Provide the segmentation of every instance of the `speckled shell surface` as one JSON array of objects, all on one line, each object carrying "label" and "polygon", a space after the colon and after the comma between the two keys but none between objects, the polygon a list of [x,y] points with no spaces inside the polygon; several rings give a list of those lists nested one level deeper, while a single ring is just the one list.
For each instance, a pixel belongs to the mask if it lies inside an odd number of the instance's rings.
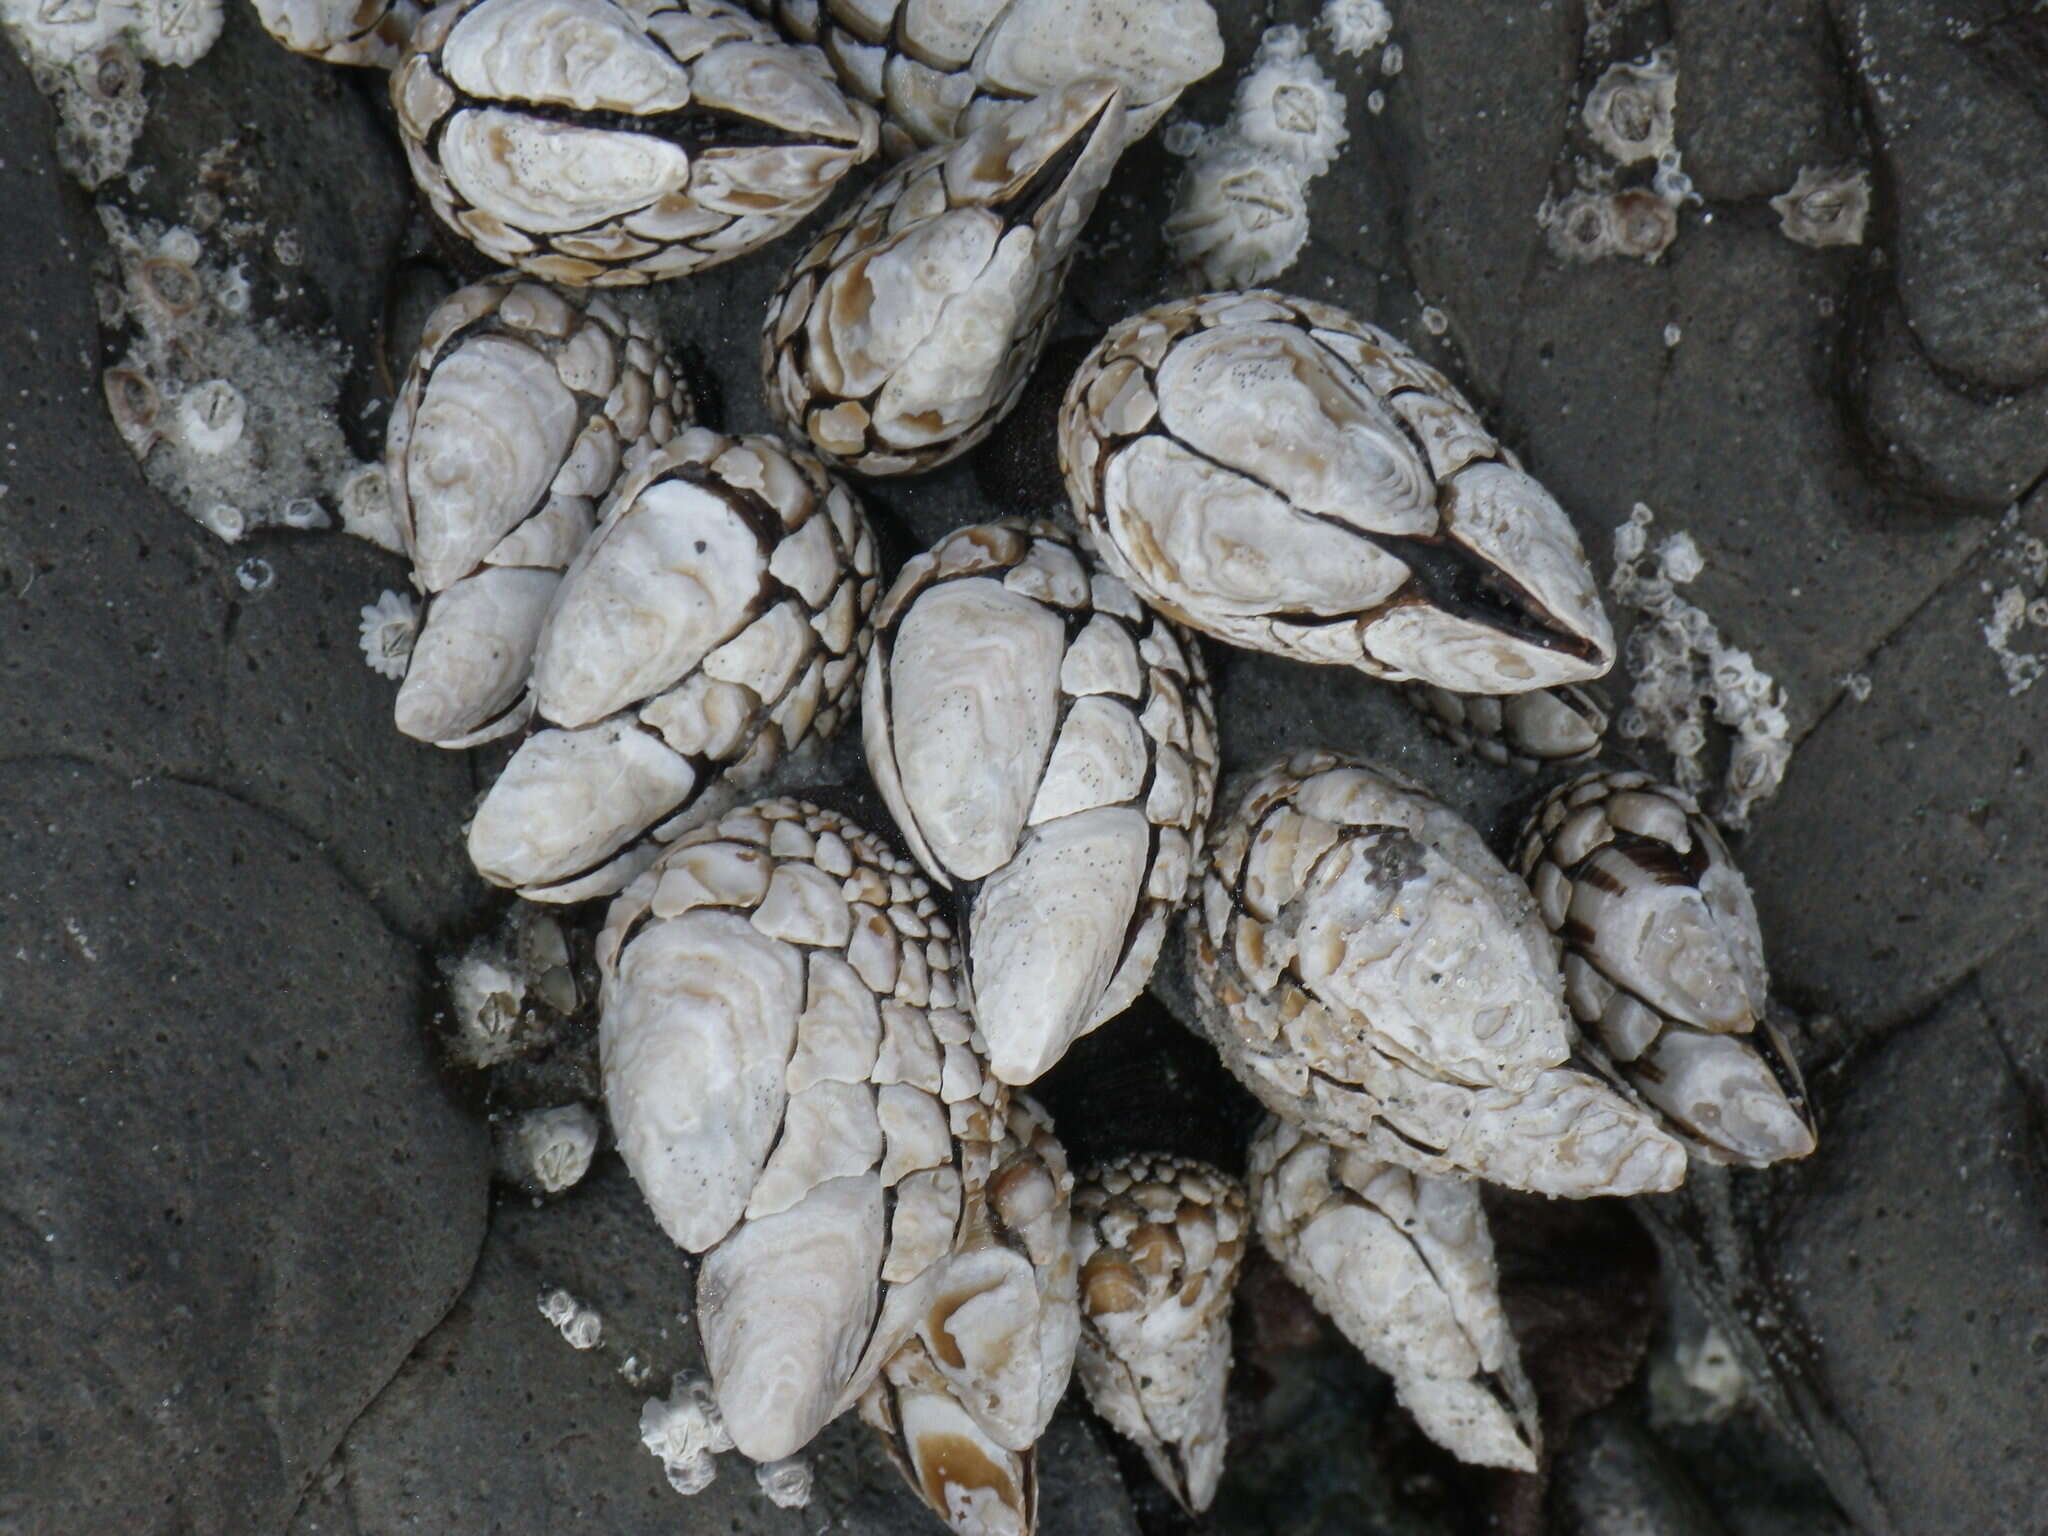
[{"label": "speckled shell surface", "polygon": [[869,618],[878,588],[872,532],[851,493],[810,456],[767,437],[730,437],[693,427],[620,482],[599,525],[562,580],[536,648],[531,679],[537,724],[482,801],[468,831],[468,852],[483,877],[535,899],[569,901],[619,891],[675,834],[716,813],[839,729],[852,707],[871,636]]},{"label": "speckled shell surface", "polygon": [[1110,81],[1091,80],[994,111],[961,142],[924,153],[890,173],[818,238],[794,267],[770,307],[762,360],[766,397],[786,430],[808,442],[827,460],[871,476],[921,472],[947,462],[980,441],[1014,405],[1042,348],[1074,245],[1123,144],[1122,95]]},{"label": "speckled shell surface", "polygon": [[1225,1392],[1231,1357],[1230,1313],[1250,1229],[1245,1190],[1239,1182],[1205,1164],[1167,1154],[1122,1157],[1084,1173],[1076,1186],[1071,1241],[1080,1270],[1082,1335],[1075,1368],[1093,1406],[1109,1424],[1138,1445],[1158,1479],[1184,1508],[1197,1515],[1211,1504],[1222,1472],[1226,1445]]},{"label": "speckled shell surface", "polygon": [[941,1290],[967,1306],[955,1253],[987,1224],[975,1213],[1004,1117],[1004,1090],[988,1075],[955,978],[950,930],[915,867],[840,815],[780,798],[736,810],[678,840],[612,904],[597,946],[602,979],[599,1040],[606,1099],[621,1153],[662,1228],[683,1248],[705,1255],[698,1283],[698,1323],[719,1406],[736,1446],[759,1461],[790,1456],[864,1391],[885,1362],[930,1321]]},{"label": "speckled shell surface", "polygon": [[387,68],[394,66],[423,9],[415,0],[252,0],[259,19],[271,36],[288,49],[332,64]]},{"label": "speckled shell surface", "polygon": [[1164,614],[1235,645],[1471,693],[1515,693],[1599,677],[1613,664],[1613,635],[1576,532],[1557,502],[1503,450],[1457,390],[1394,338],[1330,306],[1257,290],[1211,294],[1158,306],[1118,324],[1075,374],[1060,414],[1059,456],[1077,516],[1107,565]]},{"label": "speckled shell surface", "polygon": [[1029,1083],[1057,1061],[1074,1039],[1123,1010],[1144,986],[1199,858],[1217,771],[1213,713],[1199,651],[1052,523],[1005,522],[958,530],[906,565],[879,609],[876,652],[863,690],[863,730],[870,771],[919,862],[956,896],[972,1002],[997,1075],[1009,1084]]},{"label": "speckled shell surface", "polygon": [[629,284],[676,276],[733,258],[785,232],[814,209],[848,171],[875,153],[879,123],[872,109],[847,97],[816,50],[788,45],[762,23],[717,0],[453,0],[424,16],[391,80],[391,93],[413,177],[440,218],[492,259],[565,284]]},{"label": "speckled shell surface", "polygon": [[1604,702],[1592,689],[1575,685],[1502,696],[1461,694],[1423,683],[1409,683],[1399,690],[1434,734],[1486,761],[1533,773],[1547,765],[1568,763],[1590,758],[1600,750],[1611,718]]},{"label": "speckled shell surface", "polygon": [[959,1245],[932,1293],[917,1335],[894,1356],[860,1402],[862,1417],[881,1434],[889,1454],[932,1509],[961,1535],[1030,1530],[1035,1518],[1035,1445],[1063,1395],[1072,1369],[1078,1332],[1075,1261],[1067,1245],[1073,1179],[1044,1111],[1024,1097],[1009,1099],[999,1140],[965,1148],[966,1216]]},{"label": "speckled shell surface", "polygon": [[1490,1235],[1475,1184],[1465,1179],[1430,1176],[1326,1143],[1276,1118],[1269,1121],[1250,1151],[1252,1199],[1260,1240],[1366,1358],[1393,1377],[1399,1399],[1430,1437],[1466,1462],[1535,1471],[1541,1440],[1536,1402],[1501,1307]]},{"label": "speckled shell surface", "polygon": [[526,686],[535,643],[562,574],[595,525],[597,507],[626,462],[664,442],[693,415],[689,392],[651,334],[605,299],[506,274],[458,290],[433,311],[393,408],[386,440],[386,478],[395,520],[427,604],[394,712],[401,732],[447,747],[468,747],[522,727],[531,712]]},{"label": "speckled shell surface", "polygon": [[1129,108],[1128,132],[1135,136],[1149,131],[1187,87],[1221,66],[1224,46],[1209,0],[823,0],[748,0],[755,12],[773,16],[787,36],[820,45],[850,93],[881,108],[886,117],[885,141],[893,154],[958,139],[1008,100],[1034,97],[1091,76],[1109,77],[1123,88]]},{"label": "speckled shell surface", "polygon": [[1537,809],[1523,835],[1517,863],[1536,894],[1540,913],[1562,940],[1567,1001],[1589,1038],[1588,1057],[1658,1111],[1696,1150],[1711,1161],[1761,1166],[1812,1152],[1816,1138],[1797,1064],[1768,1018],[1768,986],[1758,922],[1750,893],[1715,829],[1690,797],[1637,771],[1586,774],[1554,790]]},{"label": "speckled shell surface", "polygon": [[1684,1152],[1638,1105],[1567,1063],[1571,1042],[1554,947],[1528,892],[1457,815],[1404,781],[1332,752],[1301,752],[1256,774],[1219,820],[1198,907],[1189,914],[1189,946],[1199,1023],[1229,1068],[1276,1113],[1332,1141],[1430,1173],[1467,1173],[1537,1192],[1574,1197],[1675,1188],[1684,1174]]}]

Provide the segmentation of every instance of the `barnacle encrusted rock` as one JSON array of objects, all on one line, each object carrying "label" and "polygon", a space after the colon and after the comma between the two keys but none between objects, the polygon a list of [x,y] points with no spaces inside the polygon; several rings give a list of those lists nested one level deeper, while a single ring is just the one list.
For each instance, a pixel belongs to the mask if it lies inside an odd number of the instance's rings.
[{"label": "barnacle encrusted rock", "polygon": [[1127,130],[1133,138],[1145,134],[1168,111],[1183,89],[1215,70],[1223,60],[1222,36],[1208,0],[894,0],[747,0],[756,13],[774,16],[785,33],[801,41],[818,43],[850,93],[883,109],[885,142],[893,155],[960,138],[1008,100],[1035,97],[1089,77],[1107,77],[1122,86],[1130,113]]},{"label": "barnacle encrusted rock", "polygon": [[956,897],[973,1006],[996,1076],[1012,1084],[1030,1083],[1059,1059],[1073,1040],[1118,1013],[1142,990],[1200,855],[1217,770],[1213,712],[1199,650],[1053,523],[1010,521],[960,529],[906,565],[877,612],[877,641],[863,693],[863,738],[874,778],[919,862]]},{"label": "barnacle encrusted rock", "polygon": [[420,17],[422,6],[414,0],[252,0],[259,18],[268,33],[285,48],[332,64],[387,68],[395,66]]},{"label": "barnacle encrusted rock", "polygon": [[1466,1179],[1431,1176],[1320,1140],[1298,1127],[1274,1118],[1255,1140],[1249,1156],[1253,1206],[1260,1240],[1366,1358],[1393,1377],[1398,1398],[1432,1439],[1466,1462],[1534,1472],[1541,1443],[1536,1402],[1500,1304],[1491,1240],[1475,1184]]},{"label": "barnacle encrusted rock", "polygon": [[851,493],[810,456],[762,435],[734,438],[693,427],[622,480],[595,531],[562,581],[535,651],[531,683],[539,728],[523,742],[481,803],[467,835],[470,857],[485,878],[539,900],[568,901],[619,891],[676,833],[722,810],[799,750],[812,750],[840,727],[855,699],[878,585],[872,532]]},{"label": "barnacle encrusted rock", "polygon": [[564,571],[593,529],[598,505],[628,460],[663,443],[694,415],[687,389],[651,334],[604,298],[507,274],[459,289],[432,312],[393,408],[386,437],[386,479],[394,519],[427,603],[394,711],[405,734],[450,748],[470,746],[519,729],[529,717],[528,672],[543,620]]},{"label": "barnacle encrusted rock", "polygon": [[1090,1401],[1106,1421],[1137,1444],[1160,1481],[1184,1508],[1197,1515],[1211,1504],[1222,1472],[1226,1442],[1225,1391],[1231,1358],[1230,1317],[1234,1291],[1250,1231],[1244,1186],[1209,1165],[1166,1154],[1134,1154],[1111,1161],[1082,1175],[1075,1192],[1071,1244],[1080,1269],[1082,1334],[1075,1367]]},{"label": "barnacle encrusted rock", "polygon": [[1557,788],[1540,804],[1524,832],[1517,864],[1535,892],[1539,912],[1564,943],[1565,996],[1590,1038],[1586,1056],[1654,1107],[1707,1160],[1759,1166],[1808,1154],[1817,1143],[1797,1064],[1768,1017],[1768,986],[1758,922],[1748,887],[1713,827],[1689,795],[1634,771],[1592,772]]},{"label": "barnacle encrusted rock", "polygon": [[1331,1141],[1426,1172],[1475,1174],[1517,1188],[1574,1197],[1673,1189],[1684,1177],[1685,1153],[1645,1111],[1586,1072],[1567,1067],[1571,1039],[1554,948],[1526,888],[1492,856],[1474,830],[1433,798],[1397,779],[1332,752],[1301,752],[1259,772],[1219,822],[1198,908],[1188,918],[1198,1022],[1231,1070],[1273,1111]]},{"label": "barnacle encrusted rock", "polygon": [[770,307],[763,354],[765,396],[784,426],[830,461],[872,476],[918,472],[941,465],[979,442],[1014,405],[1045,343],[1058,294],[1081,230],[1124,143],[1122,93],[1112,82],[1097,78],[991,112],[962,142],[926,152],[896,169],[822,234],[791,271]]},{"label": "barnacle encrusted rock", "polygon": [[[961,1008],[950,929],[916,868],[841,816],[803,802],[777,798],[736,810],[678,840],[613,903],[600,938],[600,1049],[607,1104],[621,1154],[665,1233],[703,1260],[697,1284],[698,1324],[718,1405],[734,1444],[756,1461],[786,1458],[859,1397],[889,1358],[920,1330],[985,1323],[981,1337],[1016,1342],[1017,1327],[953,1261],[976,1218],[973,1195],[1003,1123],[1003,1090],[985,1070],[979,1039]],[[936,1305],[953,1297],[952,1323]]]},{"label": "barnacle encrusted rock", "polygon": [[1034,1527],[1036,1495],[1035,1446],[1067,1386],[1079,1331],[1075,1261],[1067,1243],[1073,1180],[1045,1112],[1021,1095],[1010,1098],[999,1142],[965,1147],[966,1213],[957,1250],[936,1286],[917,1334],[894,1355],[860,1401],[861,1416],[880,1434],[891,1458],[936,1513],[963,1536],[1025,1535]]},{"label": "barnacle encrusted rock", "polygon": [[1609,724],[1609,711],[1594,690],[1574,685],[1503,696],[1461,694],[1427,684],[1411,682],[1400,690],[1432,732],[1459,748],[1494,763],[1533,772],[1544,766],[1589,758],[1599,751]]},{"label": "barnacle encrusted rock", "polygon": [[1456,388],[1392,337],[1332,307],[1264,291],[1212,294],[1159,306],[1117,324],[1076,373],[1061,409],[1059,454],[1074,508],[1103,561],[1154,606],[1181,622],[1240,646],[1473,693],[1516,693],[1594,678],[1613,663],[1613,637],[1576,532],[1556,502],[1487,431]]},{"label": "barnacle encrusted rock", "polygon": [[493,259],[562,284],[628,284],[673,277],[730,259],[782,234],[813,210],[852,167],[873,156],[880,126],[872,108],[849,99],[815,51],[786,44],[763,24],[718,0],[450,0],[425,14],[391,79],[391,94],[414,178],[439,218]]}]

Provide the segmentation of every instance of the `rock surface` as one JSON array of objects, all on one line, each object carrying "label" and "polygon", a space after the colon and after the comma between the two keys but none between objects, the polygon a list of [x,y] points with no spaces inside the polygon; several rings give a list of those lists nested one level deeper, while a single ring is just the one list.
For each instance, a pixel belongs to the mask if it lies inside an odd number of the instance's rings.
[{"label": "rock surface", "polygon": [[[2048,800],[2033,781],[2047,685],[2010,691],[2048,644],[2023,611],[2048,585],[2023,541],[2048,537],[2048,139],[2040,16],[2007,0],[1568,6],[1474,0],[1393,7],[1403,66],[1310,43],[1347,103],[1350,142],[1311,190],[1312,236],[1282,285],[1393,328],[1454,377],[1576,518],[1599,573],[1634,502],[1697,540],[1706,568],[1687,593],[1788,689],[1798,753],[1737,856],[1754,882],[1781,994],[1825,1021],[1807,1036],[1823,1148],[1808,1168],[1700,1180],[1692,1204],[1659,1208],[1668,1278],[1705,1291],[1757,1376],[1743,1425],[1813,1462],[1864,1529],[1985,1529],[2048,1498],[2039,1447],[2003,1452],[2043,1408],[2040,1108],[2048,1091],[2048,1019],[2036,999],[2048,949]],[[736,1462],[694,1506],[681,1503],[636,1440],[638,1405],[688,1353],[685,1279],[616,1168],[546,1209],[500,1203],[474,1284],[403,1367],[467,1273],[482,1204],[482,1128],[450,1118],[426,1077],[414,1025],[422,945],[479,919],[461,826],[493,763],[409,744],[390,727],[392,689],[356,657],[356,610],[405,578],[399,561],[341,536],[265,535],[230,549],[158,498],[116,440],[101,397],[90,266],[105,248],[88,202],[50,163],[50,113],[0,49],[0,307],[14,322],[0,371],[0,792],[49,806],[0,830],[28,853],[2,864],[0,1157],[28,1171],[0,1245],[15,1292],[51,1298],[40,1329],[1,1338],[0,1528],[285,1530],[298,1490],[297,1531],[624,1529],[933,1530],[850,1423],[824,1440],[811,1514],[775,1512]],[[232,4],[224,39],[194,69],[153,74],[140,182],[102,190],[137,214],[196,220],[202,190],[266,224],[248,252],[257,303],[296,331],[328,324],[352,346],[342,411],[356,453],[375,451],[388,265],[406,251],[404,291],[431,297],[466,258],[418,238],[374,78],[287,58]],[[1212,1532],[1447,1532],[1484,1529],[1496,1493],[1428,1450],[1371,1371],[1275,1293],[1241,1307],[1233,1457]],[[1612,49],[1665,40],[1679,60],[1677,143],[1698,192],[1660,262],[1563,263],[1536,222],[1544,197],[1580,174],[1576,104]],[[1532,785],[1436,742],[1392,693],[1349,674],[1211,649],[1226,772],[1310,743],[1363,751],[1425,783],[1499,839]],[[1742,1500],[1720,1495],[1730,1444],[1644,1431],[1637,1391],[1567,1440],[1548,1509],[1715,1522],[1734,1536],[1837,1529],[1824,1492],[1794,1471]],[[1156,137],[1131,151],[1086,234],[1055,338],[1083,342],[1180,283],[1159,235],[1180,165]],[[729,430],[767,428],[755,378],[759,316],[793,250],[785,244],[649,295]],[[966,521],[1061,503],[1042,458],[998,442],[936,475],[868,493],[894,560]],[[1212,1114],[1225,1160],[1244,1128],[1183,1061],[1204,1048],[1157,1017],[1089,1038],[1109,1092],[1070,1092],[1078,1145],[1114,1143],[1120,1098]],[[1047,1531],[1186,1531],[1092,1425],[1064,1416],[1047,1451]],[[1810,250],[1787,241],[1765,200],[1816,163],[1868,165],[1876,199],[1863,246]],[[1182,100],[1183,120],[1218,124],[1267,24],[1313,26],[1318,0],[1221,9],[1227,65]],[[534,1309],[542,1283],[587,1293],[611,1329],[603,1352],[572,1353]],[[100,851],[119,834],[175,850],[176,884]],[[1985,637],[2001,594],[2022,593],[2010,677]],[[615,1374],[627,1351],[656,1371],[644,1389]],[[1583,36],[1587,12],[1618,17],[1606,42]],[[276,259],[280,231],[300,237],[302,267]],[[92,1138],[108,1108],[136,1129]]]},{"label": "rock surface", "polygon": [[217,792],[160,778],[133,781],[79,761],[41,756],[0,763],[0,1150],[9,1172],[0,1237],[0,1283],[9,1299],[0,1385],[0,1528],[31,1531],[276,1531],[350,1423],[462,1288],[483,1229],[487,1145],[482,1129],[447,1103],[428,1069],[418,1030],[418,960],[308,842],[276,818]]},{"label": "rock surface", "polygon": [[[667,1486],[660,1462],[641,1447],[637,1425],[642,1402],[667,1395],[674,1371],[703,1367],[693,1328],[690,1263],[655,1225],[621,1161],[607,1154],[578,1189],[544,1207],[511,1197],[498,1204],[472,1287],[349,1432],[317,1493],[299,1512],[292,1536],[363,1536],[405,1529],[536,1533],[589,1528],[629,1536],[702,1530],[741,1536],[788,1536],[828,1529],[859,1536],[887,1536],[931,1523],[868,1429],[849,1416],[835,1423],[812,1448],[814,1491],[808,1509],[779,1510],[758,1492],[751,1464],[735,1452],[720,1457],[711,1487],[687,1500]],[[1136,1536],[1128,1502],[1095,1429],[1071,1415],[1058,1420],[1042,1450],[1042,1536]],[[540,1294],[562,1287],[603,1319],[602,1342],[587,1352],[574,1351],[537,1309]]]}]

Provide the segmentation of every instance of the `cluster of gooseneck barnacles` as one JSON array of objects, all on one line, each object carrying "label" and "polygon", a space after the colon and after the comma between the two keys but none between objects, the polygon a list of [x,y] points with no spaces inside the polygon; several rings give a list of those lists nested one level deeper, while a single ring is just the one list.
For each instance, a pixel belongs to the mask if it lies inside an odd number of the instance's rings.
[{"label": "cluster of gooseneck barnacles", "polygon": [[[397,700],[400,729],[450,749],[524,733],[467,830],[477,871],[536,903],[611,898],[597,945],[602,1093],[619,1150],[664,1231],[697,1259],[697,1320],[710,1380],[650,1429],[696,1486],[710,1447],[780,1464],[850,1408],[871,1423],[929,1505],[959,1532],[1029,1532],[1035,1521],[1035,1444],[1072,1374],[1189,1509],[1207,1505],[1222,1470],[1232,1284],[1256,1238],[1379,1367],[1429,1435],[1471,1462],[1532,1468],[1540,1425],[1500,1303],[1477,1179],[1569,1198],[1672,1189],[1692,1158],[1761,1166],[1814,1145],[1797,1071],[1770,1023],[1755,911],[1718,835],[1685,795],[1632,772],[1586,772],[1542,801],[1508,866],[1423,787],[1310,745],[1223,790],[1201,637],[1405,684],[1434,724],[1499,760],[1546,765],[1594,756],[1607,720],[1585,684],[1610,668],[1615,644],[1573,525],[1450,383],[1393,337],[1330,306],[1259,290],[1174,299],[1116,324],[1071,377],[1057,423],[1073,525],[1006,519],[955,530],[885,584],[853,476],[913,475],[960,455],[1002,421],[1036,365],[1079,234],[1121,152],[1222,56],[1207,0],[755,0],[755,15],[719,0],[408,0],[257,0],[281,41],[339,62],[384,65],[417,184],[447,226],[514,271],[456,292],[429,321],[390,426],[387,475],[425,611]],[[1175,924],[1183,924],[1198,1028],[1271,1115],[1237,1175],[1154,1149],[1075,1171],[1026,1088],[1143,991]],[[684,373],[601,290],[694,272],[787,233],[878,147],[901,158],[796,256],[763,324],[761,380],[786,437],[730,437],[695,423]],[[799,789],[821,745],[855,718],[891,828],[861,827]],[[558,933],[541,984],[576,994]]]}]

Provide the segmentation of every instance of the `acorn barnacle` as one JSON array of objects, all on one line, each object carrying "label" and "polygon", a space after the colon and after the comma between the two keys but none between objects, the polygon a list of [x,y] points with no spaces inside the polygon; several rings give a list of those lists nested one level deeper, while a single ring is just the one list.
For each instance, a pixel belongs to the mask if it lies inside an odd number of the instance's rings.
[{"label": "acorn barnacle", "polygon": [[531,710],[525,684],[543,619],[566,568],[594,527],[597,507],[629,457],[664,442],[693,415],[687,390],[646,329],[601,297],[506,274],[458,290],[432,313],[392,411],[386,441],[386,479],[394,518],[428,604],[396,704],[397,727],[407,735],[448,747],[467,747],[520,728]]},{"label": "acorn barnacle", "polygon": [[1331,307],[1264,291],[1213,294],[1159,306],[1119,323],[1077,371],[1061,407],[1059,453],[1073,507],[1104,562],[1147,601],[1178,621],[1237,645],[1472,693],[1511,693],[1587,680],[1605,673],[1614,658],[1613,636],[1575,530],[1555,501],[1489,434],[1455,387],[1393,338]]},{"label": "acorn barnacle", "polygon": [[849,99],[815,51],[785,43],[763,24],[718,0],[453,0],[426,13],[391,79],[391,93],[413,177],[441,220],[493,259],[554,281],[572,284],[630,284],[677,276],[738,256],[792,228],[877,147],[878,122],[871,108]]},{"label": "acorn barnacle", "polygon": [[1145,610],[1122,582],[1097,566],[1070,533],[1051,523],[1006,522],[961,529],[906,565],[877,612],[877,640],[863,692],[863,731],[870,769],[916,858],[957,901],[967,983],[996,1077],[1013,1084],[1030,1083],[1061,1057],[1073,1040],[1124,1010],[1142,989],[1200,858],[1217,766],[1213,713],[1199,651],[1171,623]]},{"label": "acorn barnacle", "polygon": [[1132,1154],[1085,1172],[1076,1187],[1072,1233],[1073,1254],[1080,1266],[1082,1335],[1075,1368],[1092,1404],[1107,1422],[1138,1445],[1158,1479],[1184,1508],[1199,1515],[1212,1502],[1223,1467],[1226,1440],[1225,1393],[1231,1357],[1230,1316],[1235,1287],[1251,1232],[1243,1184],[1205,1164],[1167,1154]]},{"label": "acorn barnacle", "polygon": [[1304,751],[1258,773],[1220,818],[1198,908],[1188,915],[1198,1023],[1232,1071],[1274,1112],[1323,1138],[1423,1172],[1472,1174],[1535,1192],[1573,1197],[1670,1189],[1684,1178],[1684,1151],[1631,1099],[1567,1064],[1572,1046],[1553,946],[1526,888],[1492,856],[1474,830],[1440,803],[1399,779],[1333,753]]},{"label": "acorn barnacle", "polygon": [[[806,802],[775,798],[733,811],[679,839],[611,905],[597,947],[602,979],[599,1039],[605,1097],[622,1156],[663,1230],[684,1249],[704,1255],[697,1283],[698,1324],[717,1403],[734,1444],[757,1461],[789,1457],[860,1396],[888,1360],[930,1322],[943,1285],[963,1328],[977,1316],[1009,1340],[1019,1324],[966,1303],[981,1293],[952,1262],[965,1237],[987,1225],[974,1206],[1004,1125],[1002,1089],[986,1071],[971,1020],[960,1007],[950,930],[915,867],[843,817]],[[1024,1279],[1033,1299],[1026,1329],[1038,1325],[1036,1279]]]},{"label": "acorn barnacle", "polygon": [[1564,944],[1565,996],[1590,1041],[1587,1056],[1645,1101],[1707,1161],[1758,1166],[1809,1154],[1817,1143],[1797,1064],[1768,1016],[1768,985],[1757,918],[1748,888],[1712,825],[1690,797],[1637,771],[1589,773],[1557,788],[1539,805],[1523,835],[1518,864],[1536,895],[1539,911]]},{"label": "acorn barnacle", "polygon": [[1001,106],[957,144],[930,150],[894,170],[820,236],[786,279],[770,309],[762,362],[766,396],[782,423],[831,462],[873,476],[933,469],[977,444],[1014,405],[1043,346],[1075,242],[1124,143],[1122,96],[1112,81],[1079,82],[1032,101]]},{"label": "acorn barnacle", "polygon": [[468,850],[480,874],[538,900],[570,901],[617,891],[653,858],[659,844],[755,788],[793,751],[832,736],[851,709],[870,638],[869,618],[877,588],[873,535],[851,493],[810,456],[764,436],[733,438],[693,427],[620,481],[597,528],[563,578],[535,649],[531,684],[537,724],[488,791],[469,828]]},{"label": "acorn barnacle", "polygon": [[755,12],[773,15],[788,36],[819,44],[849,92],[881,108],[886,117],[885,141],[892,155],[958,139],[1006,101],[1036,97],[1088,77],[1106,77],[1122,86],[1130,113],[1127,129],[1133,139],[1146,133],[1169,110],[1183,89],[1215,70],[1224,61],[1221,36],[1210,0],[947,0],[748,0]]},{"label": "acorn barnacle", "polygon": [[1476,1185],[1468,1179],[1433,1176],[1321,1140],[1299,1127],[1273,1118],[1254,1142],[1250,1156],[1253,1209],[1261,1242],[1369,1361],[1393,1377],[1398,1398],[1429,1436],[1466,1462],[1534,1472],[1540,1445],[1536,1399],[1502,1309],[1489,1232]]},{"label": "acorn barnacle", "polygon": [[416,0],[253,0],[259,19],[272,38],[289,50],[334,64],[384,68],[394,67],[423,10]]}]

